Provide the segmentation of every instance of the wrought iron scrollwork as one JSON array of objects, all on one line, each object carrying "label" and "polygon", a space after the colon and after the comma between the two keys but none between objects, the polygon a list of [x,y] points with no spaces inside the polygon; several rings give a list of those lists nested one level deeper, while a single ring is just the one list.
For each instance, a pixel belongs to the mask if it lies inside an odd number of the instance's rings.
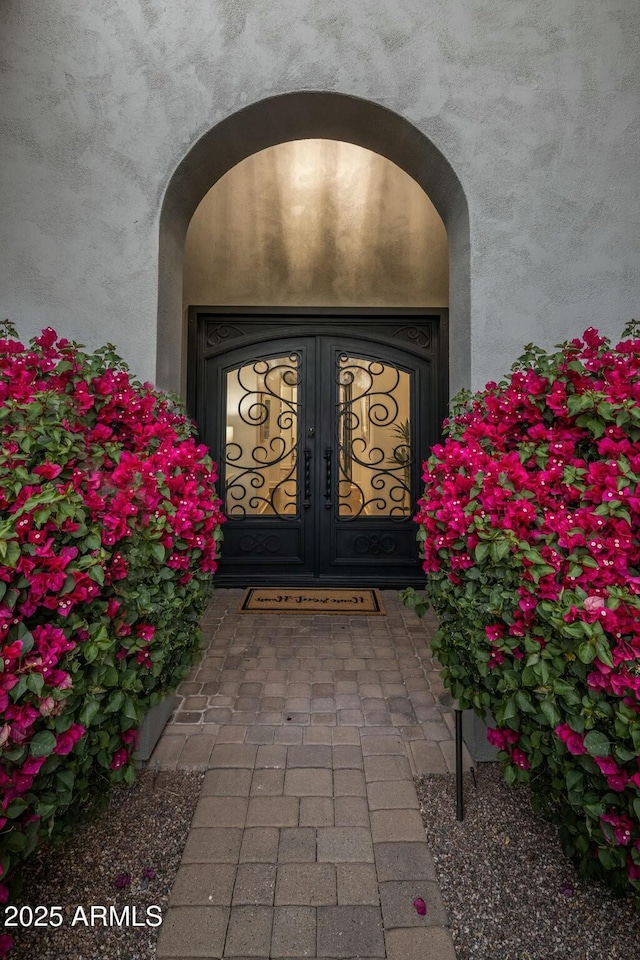
[{"label": "wrought iron scrollwork", "polygon": [[298,445],[298,419],[300,372],[300,355],[294,353],[288,356],[255,361],[227,374],[227,423],[233,423],[234,437],[229,439],[225,448],[225,490],[227,514],[234,519],[259,514],[294,520],[299,514]]},{"label": "wrought iron scrollwork", "polygon": [[282,549],[282,541],[281,537],[274,533],[267,532],[267,533],[258,532],[252,535],[247,534],[240,539],[239,543],[239,547],[242,553],[254,555],[262,555],[266,554],[275,555]]},{"label": "wrought iron scrollwork", "polygon": [[338,470],[338,514],[340,519],[349,520],[364,516],[384,516],[399,520],[405,519],[410,513],[412,505],[411,480],[414,456],[411,446],[410,407],[410,375],[385,362],[352,357],[342,354],[337,360],[338,403],[337,416]]},{"label": "wrought iron scrollwork", "polygon": [[405,340],[422,349],[427,352],[431,352],[431,330],[428,328],[424,328],[416,326],[404,326],[397,329],[393,334],[394,338]]},{"label": "wrought iron scrollwork", "polygon": [[358,535],[354,540],[354,549],[357,554],[364,555],[390,555],[397,551],[397,543],[396,539],[393,535],[386,533],[369,535],[363,534]]},{"label": "wrought iron scrollwork", "polygon": [[207,328],[207,346],[212,347],[216,346],[228,340],[243,336],[244,332],[241,328],[233,324],[227,323],[221,323]]}]

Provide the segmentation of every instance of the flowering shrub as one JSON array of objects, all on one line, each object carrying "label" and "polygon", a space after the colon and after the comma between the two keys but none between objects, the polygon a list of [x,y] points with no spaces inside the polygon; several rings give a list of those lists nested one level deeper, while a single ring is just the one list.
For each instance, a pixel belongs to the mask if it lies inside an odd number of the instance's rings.
[{"label": "flowering shrub", "polygon": [[[198,624],[215,567],[221,515],[214,486],[216,469],[173,400],[134,380],[109,346],[89,355],[47,329],[27,347],[13,339],[15,332],[8,324],[0,344],[0,834],[1,880],[6,880],[40,840],[64,824],[66,811],[75,818],[92,797],[112,781],[132,782],[136,730],[145,711],[186,674],[199,646]],[[9,888],[0,882],[0,902],[6,902]]]},{"label": "flowering shrub", "polygon": [[404,600],[422,613],[430,601],[442,623],[433,648],[443,667],[443,679],[463,708],[473,707],[482,716],[490,709],[498,725],[487,734],[501,752],[507,782],[530,781],[536,805],[558,822],[564,848],[585,872],[607,878],[614,888],[640,893],[640,376],[640,340],[633,322],[615,348],[592,328],[551,355],[530,345],[506,381],[488,384],[483,392],[462,397],[446,425],[447,437],[424,466],[425,493],[418,512],[427,585],[424,597],[407,590]]}]

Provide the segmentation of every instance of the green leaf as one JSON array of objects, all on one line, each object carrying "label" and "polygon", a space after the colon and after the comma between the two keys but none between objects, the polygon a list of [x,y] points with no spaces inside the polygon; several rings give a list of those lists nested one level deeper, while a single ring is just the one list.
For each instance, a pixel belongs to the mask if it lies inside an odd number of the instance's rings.
[{"label": "green leaf", "polygon": [[118,712],[121,708],[124,702],[125,696],[122,690],[117,690],[111,697],[104,711],[107,714]]},{"label": "green leaf", "polygon": [[99,534],[95,533],[90,533],[84,540],[84,546],[87,551],[99,550],[101,546],[101,538]]},{"label": "green leaf", "polygon": [[565,777],[567,786],[568,793],[571,794],[582,793],[584,785],[584,774],[582,770],[574,768],[568,770]]},{"label": "green leaf", "polygon": [[90,568],[88,572],[88,576],[100,585],[103,585],[105,577],[104,569],[101,564],[96,564]]},{"label": "green leaf", "polygon": [[61,768],[56,771],[56,776],[59,786],[62,791],[70,792],[73,787],[75,779],[75,773],[73,769],[65,768]]},{"label": "green leaf", "polygon": [[[597,851],[598,857],[603,866],[608,870],[612,869],[617,865],[615,855],[609,847],[598,847]],[[608,824],[603,826],[608,826]]]},{"label": "green leaf", "polygon": [[14,828],[7,835],[3,836],[3,847],[8,851],[12,853],[19,853],[26,847],[28,838],[25,834]]},{"label": "green leaf", "polygon": [[35,641],[32,634],[24,623],[25,622],[20,622],[18,626],[18,639],[20,640],[22,647],[22,655],[24,655],[32,650]]},{"label": "green leaf", "polygon": [[26,686],[29,690],[35,694],[40,695],[44,686],[44,678],[42,674],[38,673],[32,673],[27,676]]},{"label": "green leaf", "polygon": [[100,653],[100,648],[98,644],[90,642],[86,642],[83,646],[83,654],[88,664],[94,662]]},{"label": "green leaf", "polygon": [[607,757],[611,752],[611,745],[609,739],[602,733],[596,730],[592,730],[587,733],[584,741],[584,745],[591,757]]},{"label": "green leaf", "polygon": [[545,659],[540,659],[540,661],[533,666],[533,672],[541,684],[546,684],[550,677],[549,662]]},{"label": "green leaf", "polygon": [[11,819],[14,819],[22,815],[27,808],[28,804],[23,798],[16,798],[9,804],[5,812],[6,816]]},{"label": "green leaf", "polygon": [[573,416],[585,410],[593,407],[593,401],[591,397],[581,393],[574,393],[568,397],[567,404],[568,410],[570,415]]},{"label": "green leaf", "polygon": [[124,717],[137,723],[139,722],[139,716],[134,702],[130,698],[126,698],[123,707],[122,712]]},{"label": "green leaf", "polygon": [[616,744],[614,747],[614,757],[621,763],[625,763],[636,759],[638,753],[630,750],[621,744]]},{"label": "green leaf", "polygon": [[513,718],[517,716],[518,710],[514,698],[509,698],[504,701],[504,706],[502,710],[502,720],[506,721]]},{"label": "green leaf", "polygon": [[575,686],[572,684],[557,677],[553,682],[553,692],[564,697],[566,696],[570,696],[575,693]]},{"label": "green leaf", "polygon": [[501,539],[490,544],[490,554],[491,558],[495,563],[505,558],[509,552],[510,548],[510,542],[505,539]]},{"label": "green leaf", "polygon": [[596,642],[595,647],[596,653],[599,659],[605,664],[613,668],[614,665],[609,645],[604,639],[600,638]]},{"label": "green leaf", "polygon": [[52,732],[46,730],[36,733],[30,742],[30,752],[32,756],[38,757],[51,755],[56,745],[56,738]]},{"label": "green leaf", "polygon": [[85,728],[90,726],[100,707],[99,701],[94,698],[89,698],[86,702],[80,714],[79,721]]},{"label": "green leaf", "polygon": [[57,803],[53,802],[37,802],[35,805],[35,810],[42,820],[45,820],[53,815],[57,808]]},{"label": "green leaf", "polygon": [[15,568],[20,558],[21,552],[19,544],[14,539],[6,544],[6,548],[4,560],[4,565],[8,567]]},{"label": "green leaf", "polygon": [[588,816],[596,820],[605,812],[605,804],[602,802],[595,803],[584,803],[583,808]]},{"label": "green leaf", "polygon": [[541,700],[540,709],[551,728],[554,729],[559,724],[561,719],[560,714],[555,705],[550,699]]},{"label": "green leaf", "polygon": [[166,551],[163,545],[159,543],[155,542],[150,545],[152,555],[158,562],[163,563],[165,560],[166,555]]},{"label": "green leaf", "polygon": [[580,661],[585,664],[589,664],[596,658],[596,649],[594,645],[588,641],[586,641],[578,645],[577,654]]},{"label": "green leaf", "polygon": [[484,542],[477,545],[474,550],[474,555],[477,562],[481,562],[488,556],[490,548],[490,544]]},{"label": "green leaf", "polygon": [[535,708],[532,703],[530,697],[522,690],[518,690],[515,695],[515,700],[519,708],[522,712],[531,714],[536,712]]}]

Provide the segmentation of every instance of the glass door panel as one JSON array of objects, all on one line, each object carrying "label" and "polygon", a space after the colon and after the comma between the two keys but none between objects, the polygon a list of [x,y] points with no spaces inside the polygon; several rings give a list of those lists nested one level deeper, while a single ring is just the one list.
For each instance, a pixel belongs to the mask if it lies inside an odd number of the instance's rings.
[{"label": "glass door panel", "polygon": [[258,360],[227,371],[225,389],[226,409],[224,458],[225,510],[230,519],[255,516],[275,517],[292,520],[299,516],[298,429],[300,366],[300,354],[293,354]]},{"label": "glass door panel", "polygon": [[411,375],[388,362],[341,354],[337,358],[338,400],[337,404],[338,468],[338,517],[342,520],[366,517],[404,519],[410,516],[412,510],[411,477],[414,459],[411,443],[412,432],[411,415]]}]

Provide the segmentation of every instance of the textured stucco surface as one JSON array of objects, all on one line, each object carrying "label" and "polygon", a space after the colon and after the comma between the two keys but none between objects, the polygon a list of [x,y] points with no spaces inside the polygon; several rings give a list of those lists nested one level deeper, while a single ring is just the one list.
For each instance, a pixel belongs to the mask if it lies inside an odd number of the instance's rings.
[{"label": "textured stucco surface", "polygon": [[302,306],[448,306],[448,253],[446,228],[430,200],[414,180],[383,156],[354,145],[333,140],[304,140],[279,144],[251,156],[231,169],[206,194],[190,222],[185,245],[183,306],[224,304]]},{"label": "textured stucco surface", "polygon": [[[91,345],[112,340],[142,378],[156,377],[160,216],[163,198],[173,173],[193,145],[216,124],[250,104],[278,94],[302,90],[339,92],[370,100],[404,117],[444,155],[463,187],[469,209],[471,362],[459,365],[459,378],[478,386],[501,373],[530,339],[549,345],[594,323],[614,335],[640,304],[639,50],[640,6],[636,0],[369,0],[365,5],[333,0],[197,0],[161,5],[149,0],[50,0],[44,4],[4,0],[0,6],[0,315],[12,317],[26,336],[45,324]],[[162,257],[181,261],[183,238],[178,230],[167,237]],[[452,363],[457,349],[454,301],[457,294],[452,285]],[[452,241],[449,221],[451,258],[458,258],[462,234]],[[158,379],[175,382],[174,372],[166,368]],[[166,319],[160,336],[173,336]]]}]

